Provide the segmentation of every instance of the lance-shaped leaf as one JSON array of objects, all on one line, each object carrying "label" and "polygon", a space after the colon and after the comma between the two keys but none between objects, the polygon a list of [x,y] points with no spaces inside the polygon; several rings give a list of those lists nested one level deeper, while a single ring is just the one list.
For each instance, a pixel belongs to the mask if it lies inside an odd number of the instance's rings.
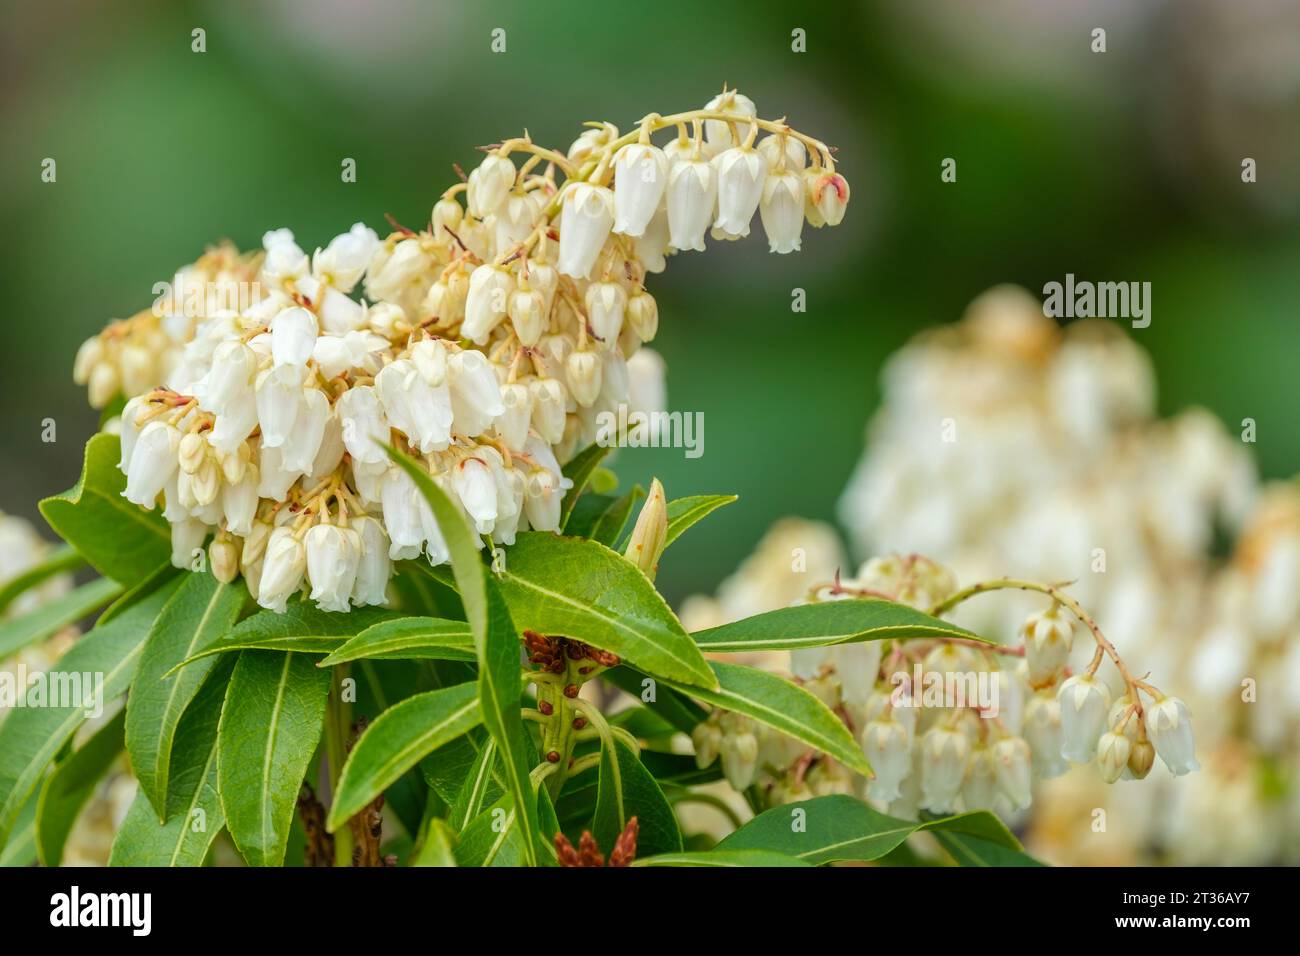
[{"label": "lance-shaped leaf", "polygon": [[479,666],[478,687],[483,720],[503,758],[503,768],[515,810],[515,817],[523,838],[524,861],[536,866],[545,847],[539,828],[537,799],[529,778],[531,742],[525,731],[519,709],[522,690],[519,634],[499,590],[480,557],[479,542],[460,511],[422,468],[407,456],[389,448],[389,456],[410,475],[430,507],[450,552],[455,582],[471,626]]},{"label": "lance-shaped leaf", "polygon": [[36,811],[39,800],[39,792],[34,792],[20,812],[11,832],[8,840],[0,850],[0,868],[23,867],[35,865],[38,861],[36,842]]},{"label": "lance-shaped leaf", "polygon": [[403,617],[384,621],[369,627],[349,640],[320,662],[318,666],[325,667],[360,659],[419,660],[450,660],[472,662],[476,660],[472,631],[468,622],[446,620],[430,617]]},{"label": "lance-shaped leaf", "polygon": [[701,495],[678,498],[668,503],[668,524],[665,542],[665,549],[670,545],[682,534],[696,523],[706,517],[715,510],[737,500],[736,495]]},{"label": "lance-shaped leaf", "polygon": [[806,862],[785,854],[761,850],[718,850],[664,854],[635,860],[632,865],[642,867],[708,867],[725,868],[748,867],[805,867],[811,865]]},{"label": "lance-shaped leaf", "polygon": [[293,651],[311,654],[329,654],[362,631],[378,623],[399,617],[396,612],[374,607],[359,607],[345,613],[323,611],[306,601],[298,601],[288,605],[283,614],[264,609],[242,621],[219,639],[195,652],[178,666],[186,666],[192,662],[214,654],[252,649]]},{"label": "lance-shaped leaf", "polygon": [[20,596],[57,575],[78,569],[86,563],[84,557],[71,547],[66,545],[53,549],[43,560],[11,578],[0,586],[0,615]]},{"label": "lance-shaped leaf", "polygon": [[637,844],[638,853],[647,855],[682,851],[682,841],[673,811],[659,785],[628,744],[618,737],[613,737],[613,748],[602,748],[595,811],[592,822],[592,832],[597,844],[606,853],[611,851],[630,818],[637,817],[639,829]]},{"label": "lance-shaped leaf", "polygon": [[95,612],[122,593],[122,586],[110,578],[99,578],[81,586],[51,603],[45,604],[0,625],[0,659],[7,657],[26,646],[43,641],[68,626]]},{"label": "lance-shaped leaf", "polygon": [[578,499],[573,512],[564,530],[566,535],[591,539],[614,549],[627,523],[628,518],[638,503],[645,495],[645,491],[640,485],[636,485],[619,498],[604,495],[588,494]]},{"label": "lance-shaped leaf", "polygon": [[550,635],[564,635],[613,653],[628,663],[651,674],[692,686],[715,688],[717,682],[699,650],[645,575],[631,562],[595,541],[564,537],[538,532],[521,533],[506,555],[505,569],[498,579],[516,626]]},{"label": "lance-shaped leaf", "polygon": [[224,635],[236,622],[248,595],[241,581],[223,585],[209,572],[186,574],[156,620],[142,650],[138,671],[126,709],[126,747],[141,790],[164,823],[165,817],[172,744],[180,719],[216,660],[209,657],[171,674],[172,669],[203,647]]},{"label": "lance-shaped leaf", "polygon": [[579,499],[597,467],[611,449],[607,446],[593,444],[581,451],[563,467],[563,474],[573,482],[572,486],[566,493],[561,505],[560,528],[567,530],[567,524]]},{"label": "lance-shaped leaf", "polygon": [[[526,842],[517,820],[511,795],[507,793],[471,821],[458,836],[455,848],[456,862],[463,867],[481,867],[490,866],[505,867],[526,865]],[[552,841],[559,828],[553,804],[545,787],[535,787],[540,831],[547,836],[539,855],[540,865],[556,865],[557,855]]]},{"label": "lance-shaped leaf", "polygon": [[830,795],[776,807],[761,814],[720,842],[717,849],[726,851],[761,850],[784,853],[812,864],[821,864],[842,861],[871,861],[879,859],[898,847],[913,833],[924,830],[979,841],[1016,857],[1021,865],[1038,865],[1022,849],[1017,840],[995,816],[987,811],[975,811],[923,822],[907,821],[879,812],[860,800],[846,795]]},{"label": "lance-shaped leaf", "polygon": [[21,707],[11,711],[0,725],[0,848],[45,770],[69,738],[97,707],[102,707],[129,688],[145,638],[153,622],[175,585],[157,591],[106,625],[94,628],[63,655],[51,673],[72,690],[79,682],[83,699],[72,706]]},{"label": "lance-shaped leaf", "polygon": [[229,832],[246,861],[253,866],[278,866],[282,864],[299,791],[323,728],[331,672],[317,668],[309,655],[249,649],[241,653],[228,686],[219,726],[219,790]]},{"label": "lance-shaped leaf", "polygon": [[40,501],[40,511],[55,532],[84,556],[91,565],[102,574],[128,585],[145,577],[169,558],[171,551],[170,528],[160,513],[147,511],[121,497],[126,485],[125,477],[116,466],[121,456],[118,436],[102,433],[92,437],[86,446],[83,470],[79,482],[67,492]]},{"label": "lance-shaped leaf", "polygon": [[153,572],[128,588],[102,612],[97,621],[98,625],[106,624],[125,611],[161,587],[178,578],[184,571],[172,565],[169,561],[156,567]]},{"label": "lance-shaped leaf", "polygon": [[332,832],[361,810],[434,749],[466,733],[482,721],[476,686],[473,682],[415,695],[384,711],[366,730],[354,746],[343,767],[330,811],[327,827]]},{"label": "lance-shaped leaf", "polygon": [[63,760],[45,782],[38,803],[36,823],[36,839],[39,858],[43,866],[60,866],[65,843],[79,814],[101,779],[123,750],[124,714],[120,711],[80,747]]},{"label": "lance-shaped leaf", "polygon": [[770,727],[797,739],[830,756],[859,773],[870,776],[872,772],[861,748],[843,722],[818,698],[785,678],[746,666],[714,661],[709,664],[717,675],[720,687],[717,691],[706,691],[696,688],[678,688],[715,706],[747,715]]},{"label": "lance-shaped leaf", "polygon": [[990,643],[965,629],[933,617],[902,604],[880,599],[849,599],[782,608],[695,633],[693,637],[702,650],[709,652],[739,652],[795,649],[843,643],[894,638],[959,638]]},{"label": "lance-shaped leaf", "polygon": [[409,865],[413,867],[457,867],[454,849],[456,842],[456,834],[445,820],[431,816],[427,821],[418,850],[412,858]]},{"label": "lance-shaped leaf", "polygon": [[494,740],[488,736],[470,767],[451,807],[448,822],[454,830],[460,831],[481,812],[483,807],[490,805],[499,799],[504,789],[500,783],[499,760]]},{"label": "lance-shaped leaf", "polygon": [[162,824],[146,796],[138,792],[116,836],[109,860],[110,866],[202,866],[211,845],[224,826],[224,814],[218,789],[218,730],[225,694],[238,657],[231,655],[218,661],[183,715],[175,735],[166,801],[166,824]]}]

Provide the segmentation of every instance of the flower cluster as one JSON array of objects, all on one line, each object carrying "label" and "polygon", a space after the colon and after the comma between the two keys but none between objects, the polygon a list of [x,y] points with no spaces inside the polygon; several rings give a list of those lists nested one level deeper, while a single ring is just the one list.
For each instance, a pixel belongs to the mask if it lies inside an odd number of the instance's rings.
[{"label": "flower cluster", "polygon": [[[797,251],[804,223],[836,225],[850,196],[828,147],[780,122],[759,119],[749,98],[726,90],[704,108],[667,117],[652,113],[626,136],[609,124],[594,124],[563,155],[520,137],[487,147],[480,165],[436,201],[427,228],[400,228],[384,239],[360,223],[309,255],[285,229],[265,233],[262,252],[246,256],[223,244],[184,269],[153,309],[110,327],[81,347],[73,373],[97,408],[126,397],[119,424],[127,499],[147,509],[161,502],[172,529],[174,563],[190,567],[211,535],[207,558],[222,581],[242,574],[260,605],[280,611],[301,587],[326,611],[384,602],[392,561],[424,556],[434,565],[449,559],[442,533],[410,476],[390,463],[386,445],[418,458],[483,538],[509,546],[520,530],[557,531],[567,480],[560,466],[596,437],[601,417],[662,391],[660,362],[640,346],[656,337],[659,310],[644,283],[669,254],[747,235],[757,212],[773,252]],[[676,129],[676,139],[660,148],[650,138],[661,129]]]},{"label": "flower cluster", "polygon": [[[1037,591],[1051,598],[1051,606],[1024,621],[1017,645],[987,645],[961,638],[870,641],[793,651],[789,658],[792,675],[853,728],[876,775],[865,781],[831,760],[736,713],[717,710],[694,733],[697,761],[706,766],[719,756],[730,784],[740,790],[760,781],[773,804],[836,792],[854,792],[901,816],[914,816],[919,808],[937,813],[986,808],[1009,814],[1030,806],[1033,779],[1057,777],[1073,763],[1095,762],[1104,781],[1146,777],[1158,754],[1171,772],[1179,776],[1197,768],[1187,706],[1131,674],[1111,644],[1075,600],[1056,586],[1009,580],[992,581],[959,590],[951,570],[916,555],[871,559],[854,578],[814,589],[806,600],[816,602],[875,597],[897,601],[939,615],[972,597],[1004,588]],[[1068,665],[1077,621],[1094,638],[1096,648],[1087,667],[1074,674]],[[1108,656],[1122,679],[1126,694],[1115,700],[1097,671]]]}]

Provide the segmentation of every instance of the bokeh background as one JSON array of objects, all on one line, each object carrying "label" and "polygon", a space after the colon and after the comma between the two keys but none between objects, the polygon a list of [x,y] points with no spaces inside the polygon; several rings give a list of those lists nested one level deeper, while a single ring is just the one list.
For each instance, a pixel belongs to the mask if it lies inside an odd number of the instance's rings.
[{"label": "bokeh background", "polygon": [[[152,287],[219,237],[252,248],[266,228],[290,226],[310,249],[360,219],[383,233],[385,214],[419,225],[459,164],[476,163],[474,147],[528,129],[537,141],[565,149],[585,119],[608,119],[625,129],[643,114],[700,106],[727,82],[754,98],[762,116],[781,117],[835,145],[854,198],[841,228],[806,232],[802,255],[769,256],[760,237],[675,258],[650,287],[660,303],[671,409],[705,412],[705,455],[690,461],[678,450],[622,450],[615,465],[626,481],[662,477],[671,496],[715,491],[741,495],[666,561],[659,580],[671,598],[712,589],[782,514],[830,519],[860,451],[883,359],[920,329],[954,320],[978,292],[1005,281],[1036,289],[1071,272],[1081,279],[1152,282],[1152,326],[1133,333],[1155,359],[1162,413],[1204,404],[1235,429],[1246,416],[1257,421],[1259,470],[1266,479],[1300,473],[1296,378],[1300,355],[1300,5],[1279,0],[1099,0],[899,0],[803,6],[780,2],[634,4],[281,0],[277,2],[54,2],[4,5],[1,35],[0,294],[6,313],[0,330],[0,510],[35,516],[35,500],[75,482],[83,442],[98,422],[69,376],[76,345],[109,321],[148,306]],[[957,183],[940,182],[940,161],[957,159]],[[1242,184],[1242,158],[1257,160],[1258,182]],[[343,158],[357,160],[357,183],[340,182]],[[490,52],[491,30],[506,29],[506,53]],[[41,442],[42,419],[56,419],[58,442]],[[57,183],[41,182],[41,161],[57,160]],[[791,313],[792,289],[806,290],[807,312]],[[1107,52],[1091,52],[1093,28],[1106,29]],[[206,53],[191,52],[191,30],[206,30]],[[807,52],[791,51],[793,29],[806,30]]]}]

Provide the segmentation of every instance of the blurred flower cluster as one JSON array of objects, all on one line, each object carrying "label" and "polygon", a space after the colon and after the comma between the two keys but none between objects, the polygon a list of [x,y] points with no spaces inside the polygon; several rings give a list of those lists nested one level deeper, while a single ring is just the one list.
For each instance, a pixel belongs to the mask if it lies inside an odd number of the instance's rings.
[{"label": "blurred flower cluster", "polygon": [[[124,757],[117,771],[111,772],[98,784],[70,833],[64,848],[63,862],[68,865],[106,865],[113,838],[133,799],[136,785],[126,768]],[[0,513],[0,588],[24,573],[49,559],[51,547],[28,522],[19,517]],[[72,646],[80,633],[75,626],[69,626],[43,641],[28,646],[0,662],[0,672],[13,682],[15,691],[21,692],[25,687],[20,683],[55,668],[60,657]],[[62,598],[71,588],[71,574],[62,573],[51,576],[39,585],[26,591],[16,600],[0,610],[0,620],[21,616]],[[84,725],[77,738],[83,742],[112,718],[113,713],[107,712]],[[0,705],[0,722],[6,718],[8,708]]]},{"label": "blurred flower cluster", "polygon": [[[563,494],[571,484],[560,467],[622,417],[640,396],[662,396],[662,363],[640,347],[658,331],[658,307],[645,286],[647,273],[662,271],[667,254],[746,236],[757,212],[773,253],[798,251],[805,221],[816,227],[840,222],[850,194],[827,146],[778,121],[759,119],[752,100],[726,90],[701,109],[666,117],[651,113],[627,136],[608,123],[593,124],[563,153],[537,146],[527,135],[485,147],[482,162],[436,201],[426,229],[398,228],[384,240],[360,222],[309,256],[286,229],[268,232],[255,256],[219,245],[182,271],[154,308],[110,327],[81,346],[74,373],[98,408],[125,397],[118,423],[128,500],[150,509],[161,499],[172,530],[174,564],[191,567],[211,535],[207,556],[217,577],[228,582],[241,572],[258,604],[279,611],[300,587],[325,611],[383,603],[393,561],[424,556],[435,565],[450,558],[441,531],[410,475],[390,462],[385,445],[417,458],[485,540],[509,546],[520,530],[558,531]],[[677,133],[662,149],[650,137],[660,129]]]},{"label": "blurred flower cluster", "polygon": [[[997,288],[977,299],[961,322],[924,333],[899,352],[885,369],[883,403],[869,426],[867,447],[840,506],[855,551],[865,555],[918,551],[945,563],[963,582],[1003,576],[1065,582],[1138,675],[1154,670],[1186,700],[1147,708],[1151,740],[1181,732],[1189,712],[1197,716],[1199,774],[1153,774],[1140,784],[1105,787],[1102,778],[1131,776],[1133,721],[1114,734],[1127,693],[1112,677],[1081,689],[1076,676],[1056,701],[1093,721],[1109,700],[1097,759],[1102,773],[1076,769],[1049,780],[1036,773],[1032,809],[1012,812],[1014,788],[1003,788],[995,806],[1012,822],[1025,827],[1029,848],[1049,860],[1080,863],[1291,863],[1300,857],[1300,755],[1295,746],[1300,696],[1300,483],[1258,485],[1249,446],[1202,409],[1158,418],[1154,377],[1147,354],[1116,326],[1084,321],[1059,329],[1033,298],[1019,289]],[[695,630],[789,602],[844,561],[833,531],[824,525],[788,520],[775,528],[716,598],[692,598],[683,607],[684,621]],[[1019,627],[1023,637],[1037,637],[1039,625],[1024,627],[1036,597],[1005,590],[954,610],[954,620],[995,640]],[[1089,658],[1078,646],[1063,659],[1075,675]],[[770,654],[769,667],[810,673],[797,662]],[[889,738],[878,728],[867,742],[879,752]],[[803,779],[815,792],[820,781],[813,765]],[[1014,694],[1001,696],[1002,710],[1015,709]],[[1176,741],[1166,764],[1184,757]],[[1035,754],[1032,724],[1022,732]],[[880,564],[868,561],[858,578]]]}]

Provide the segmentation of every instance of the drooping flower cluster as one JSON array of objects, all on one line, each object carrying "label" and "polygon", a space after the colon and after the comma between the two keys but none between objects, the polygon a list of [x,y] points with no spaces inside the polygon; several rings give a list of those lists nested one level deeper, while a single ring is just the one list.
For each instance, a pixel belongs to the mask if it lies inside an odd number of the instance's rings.
[{"label": "drooping flower cluster", "polygon": [[[735,713],[717,710],[694,733],[697,761],[706,766],[720,755],[727,780],[738,790],[759,782],[773,804],[837,792],[855,792],[899,816],[914,817],[920,808],[937,814],[984,808],[1010,814],[1030,806],[1033,779],[1057,777],[1073,763],[1095,762],[1104,781],[1146,777],[1158,754],[1173,775],[1198,770],[1187,706],[1130,673],[1114,648],[1074,599],[1054,586],[1015,581],[988,582],[960,591],[950,570],[916,555],[871,559],[855,577],[817,588],[807,597],[812,603],[881,596],[937,615],[974,596],[1002,588],[1037,591],[1051,598],[1051,606],[1024,621],[1018,644],[992,646],[958,638],[873,641],[797,650],[789,655],[792,676],[836,712],[856,734],[876,776],[866,781],[827,757]],[[1097,642],[1088,666],[1076,674],[1067,666],[1077,621]],[[1115,699],[1097,670],[1109,656],[1123,681],[1125,695]]]},{"label": "drooping flower cluster", "polygon": [[[119,424],[127,499],[148,509],[160,502],[173,531],[173,562],[190,567],[209,536],[208,560],[222,581],[241,573],[261,606],[280,610],[301,587],[326,611],[384,602],[392,561],[424,556],[435,565],[449,559],[442,533],[410,476],[390,463],[385,445],[417,457],[485,539],[509,546],[521,530],[557,531],[567,480],[560,466],[600,434],[602,418],[662,391],[660,362],[640,346],[656,337],[659,311],[644,282],[675,251],[704,249],[705,232],[719,241],[746,236],[757,211],[773,252],[797,251],[804,223],[836,225],[850,195],[827,146],[778,122],[758,119],[750,99],[727,90],[703,109],[665,117],[652,113],[626,136],[609,124],[594,124],[562,155],[524,137],[486,147],[482,163],[437,201],[426,229],[399,228],[384,240],[360,223],[309,256],[287,229],[265,233],[262,253],[246,256],[223,244],[184,269],[153,309],[112,326],[83,345],[74,370],[97,408],[125,396]],[[650,140],[652,132],[672,128],[677,137],[661,149]]]}]

